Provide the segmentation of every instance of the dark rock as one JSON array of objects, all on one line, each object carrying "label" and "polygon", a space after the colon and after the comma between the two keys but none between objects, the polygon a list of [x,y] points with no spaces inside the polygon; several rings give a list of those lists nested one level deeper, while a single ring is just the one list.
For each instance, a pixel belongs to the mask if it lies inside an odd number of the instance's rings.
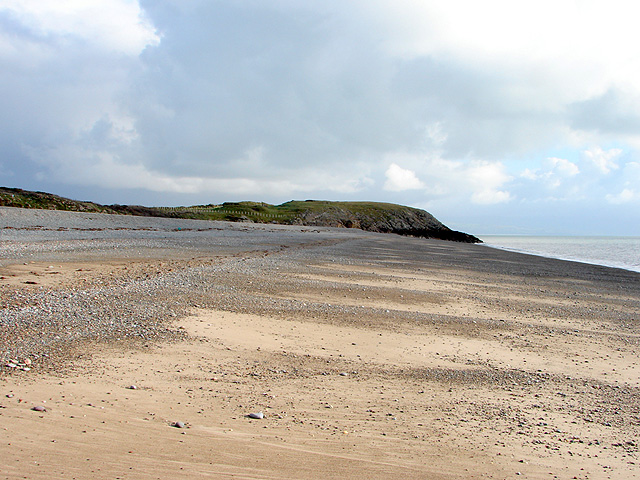
[{"label": "dark rock", "polygon": [[312,226],[359,228],[363,230],[382,233],[394,233],[400,235],[456,241],[468,243],[481,243],[480,239],[472,235],[452,230],[447,227],[426,211],[410,207],[374,202],[361,203],[357,202],[326,202],[322,209],[312,208],[301,213],[296,221],[297,224]]}]

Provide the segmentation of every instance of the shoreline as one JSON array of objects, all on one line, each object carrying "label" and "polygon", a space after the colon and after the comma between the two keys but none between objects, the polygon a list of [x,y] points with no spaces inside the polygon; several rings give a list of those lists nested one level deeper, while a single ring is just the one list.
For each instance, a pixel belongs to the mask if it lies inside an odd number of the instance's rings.
[{"label": "shoreline", "polygon": [[640,246],[640,237],[634,236],[622,237],[624,236],[563,236],[509,235],[488,235],[484,238],[490,237],[488,241],[483,241],[482,246],[518,253],[565,261],[625,270],[633,272],[640,273],[640,265],[632,264],[628,261],[618,259],[606,258],[601,255],[594,258],[588,258],[584,256],[577,255],[573,252],[559,252],[545,251],[545,248],[538,245],[526,245],[516,246],[499,244],[500,240],[496,243],[491,243],[491,240],[504,238],[509,239],[520,238],[529,240],[542,239],[571,240],[575,244],[586,241],[601,240],[619,240],[634,241]]},{"label": "shoreline", "polygon": [[[43,353],[49,343],[60,348],[46,359],[29,357],[29,371],[1,368],[0,413],[8,439],[0,447],[7,469],[3,478],[231,478],[497,478],[638,478],[640,398],[639,341],[640,275],[631,272],[440,241],[332,229],[286,228],[215,223],[204,229],[176,229],[180,223],[156,224],[156,231],[124,219],[110,219],[112,230],[98,230],[99,240],[83,238],[95,234],[73,214],[19,218],[21,229],[39,225],[50,230],[23,230],[22,257],[0,259],[0,319],[3,362],[24,361],[30,349]],[[265,418],[253,421],[245,416],[259,411]],[[181,421],[187,429],[170,426]]]}]

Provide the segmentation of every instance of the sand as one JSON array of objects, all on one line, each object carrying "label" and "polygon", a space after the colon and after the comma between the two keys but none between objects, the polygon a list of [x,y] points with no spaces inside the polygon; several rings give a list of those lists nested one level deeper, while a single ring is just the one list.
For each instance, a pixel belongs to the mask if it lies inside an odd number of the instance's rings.
[{"label": "sand", "polygon": [[[106,246],[91,250],[71,248],[81,240],[67,235],[64,254],[38,237],[25,239],[23,251],[37,254],[0,260],[1,325],[22,320],[25,309],[39,308],[39,317],[52,316],[37,328],[54,331],[80,328],[55,316],[53,297],[91,295],[105,316],[82,336],[37,345],[25,339],[5,336],[0,351],[23,352],[13,359],[28,371],[5,367],[0,378],[0,478],[120,479],[227,478],[253,479],[400,478],[448,479],[513,478],[548,479],[639,479],[640,387],[639,347],[640,274],[497,251],[482,246],[345,231],[217,225],[221,230],[193,230],[177,240],[169,234],[164,248],[145,248],[134,241],[128,249],[109,250],[108,244],[122,238],[103,238]],[[148,322],[141,305],[162,317],[143,336],[104,334],[102,324],[114,316],[125,322]],[[131,236],[144,240],[147,230],[136,230]],[[223,246],[216,235],[230,235]],[[116,313],[102,305],[118,305]],[[263,419],[247,418],[262,411]]]}]

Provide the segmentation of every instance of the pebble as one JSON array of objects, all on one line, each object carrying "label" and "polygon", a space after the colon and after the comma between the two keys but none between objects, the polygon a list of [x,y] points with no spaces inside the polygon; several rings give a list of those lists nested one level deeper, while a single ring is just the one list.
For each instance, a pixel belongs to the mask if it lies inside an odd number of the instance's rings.
[{"label": "pebble", "polygon": [[44,406],[38,405],[39,406],[35,406],[31,409],[34,411],[41,412],[46,412],[46,408]]},{"label": "pebble", "polygon": [[136,390],[137,388],[137,386],[135,385],[131,385],[125,388],[128,388],[126,389]]},{"label": "pebble", "polygon": [[[9,339],[1,357],[0,366],[8,361],[12,365],[8,368],[17,368],[20,362],[27,366],[28,362],[21,359],[39,348],[53,351],[49,345],[73,345],[78,334],[91,339],[108,340],[117,336],[150,339],[174,338],[163,319],[177,316],[173,309],[182,315],[185,305],[202,304],[199,292],[210,287],[220,288],[219,295],[212,295],[219,291],[211,289],[211,303],[225,308],[242,310],[245,306],[269,309],[286,308],[295,311],[296,306],[285,302],[272,304],[245,298],[223,282],[211,282],[212,275],[219,273],[222,279],[227,272],[233,275],[245,274],[244,268],[234,261],[219,266],[177,270],[158,279],[139,280],[125,276],[113,280],[102,285],[97,282],[94,290],[92,284],[77,289],[55,290],[38,294],[35,289],[23,289],[4,296],[12,302],[0,312],[0,320],[12,325],[34,325],[37,330],[43,332],[41,347],[34,347],[25,339],[18,337]],[[141,239],[139,245],[126,237],[128,230],[121,229],[112,243],[137,246],[157,239]],[[234,229],[215,235],[216,241],[237,242],[238,234],[233,234]],[[320,310],[325,315],[342,313],[354,314],[351,308],[329,305],[330,309]],[[79,215],[48,213],[47,215],[64,216],[66,226],[70,224],[66,217],[81,219]],[[77,311],[86,311],[93,320],[87,324],[84,317],[78,318]],[[262,419],[265,415],[261,412],[247,415],[250,419]],[[15,224],[28,214],[17,210]],[[20,230],[20,241],[24,242],[24,235],[31,234],[29,230]],[[183,422],[175,422],[171,426],[182,429],[187,428]],[[260,265],[273,266],[274,260],[261,260]],[[147,220],[140,218],[131,218],[134,225]],[[46,311],[30,307],[31,303],[45,307]],[[449,379],[446,375],[432,375],[434,379]],[[153,225],[171,221],[154,219]],[[47,411],[42,407],[33,407],[33,411]],[[18,252],[14,258],[24,258],[25,254]],[[328,375],[335,374],[335,370],[328,368]],[[339,376],[348,377],[348,372],[341,372]],[[259,260],[251,260],[250,269]],[[124,289],[132,294],[122,295]],[[253,241],[251,235],[246,235],[249,241]],[[94,291],[100,292],[99,296],[93,295]],[[492,382],[493,376],[485,379]],[[174,297],[179,302],[174,305]],[[120,315],[125,310],[128,315]],[[57,326],[62,325],[67,329],[62,329]],[[49,252],[36,252],[45,255]],[[246,236],[242,233],[242,242]],[[122,221],[113,216],[114,220]]]}]

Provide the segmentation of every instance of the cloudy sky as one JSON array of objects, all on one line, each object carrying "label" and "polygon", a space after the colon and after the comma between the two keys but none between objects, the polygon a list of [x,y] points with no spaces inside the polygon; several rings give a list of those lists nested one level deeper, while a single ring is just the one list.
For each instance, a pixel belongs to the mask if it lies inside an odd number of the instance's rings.
[{"label": "cloudy sky", "polygon": [[640,5],[630,1],[318,0],[0,0],[0,185],[47,191],[80,200],[150,205],[185,205],[243,200],[279,203],[292,199],[369,200],[393,202],[426,209],[450,227],[474,233],[579,234],[640,235]]}]

